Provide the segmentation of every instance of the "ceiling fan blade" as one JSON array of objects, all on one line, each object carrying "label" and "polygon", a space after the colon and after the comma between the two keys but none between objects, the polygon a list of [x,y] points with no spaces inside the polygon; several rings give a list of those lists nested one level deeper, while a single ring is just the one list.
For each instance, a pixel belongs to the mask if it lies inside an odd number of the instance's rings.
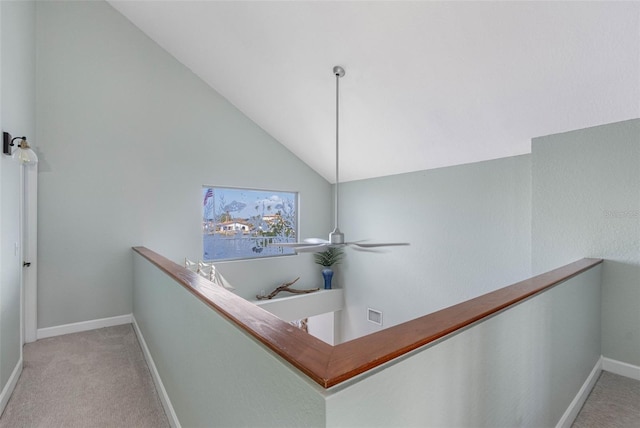
[{"label": "ceiling fan blade", "polygon": [[267,246],[280,247],[294,248],[302,246],[314,245],[313,244],[309,244],[297,242],[291,243],[283,243],[271,242],[273,243],[268,243]]},{"label": "ceiling fan blade", "polygon": [[318,238],[307,238],[309,239],[305,239],[304,242],[310,244],[328,244],[331,242],[329,241],[324,239]]},{"label": "ceiling fan blade", "polygon": [[400,246],[407,246],[411,244],[407,243],[365,243],[353,242],[349,242],[345,244],[348,245],[363,248],[375,248],[379,247]]},{"label": "ceiling fan blade", "polygon": [[328,244],[331,242],[325,239],[317,238],[307,238],[303,242],[285,243],[281,243],[275,242],[267,244],[270,246],[289,247],[297,248],[298,247],[313,246],[323,244]]},{"label": "ceiling fan blade", "polygon": [[315,238],[311,238],[304,241],[306,242],[284,243],[269,243],[268,246],[280,247],[291,248],[298,253],[303,252],[318,252],[323,251],[329,246],[329,242],[321,239]]},{"label": "ceiling fan blade", "polygon": [[312,253],[325,251],[328,247],[329,249],[329,244],[316,244],[318,245],[314,245],[299,247],[294,248],[294,250],[298,253]]},{"label": "ceiling fan blade", "polygon": [[354,245],[349,245],[353,250],[358,252],[375,253],[387,253],[391,250],[388,250],[383,247],[362,247]]}]

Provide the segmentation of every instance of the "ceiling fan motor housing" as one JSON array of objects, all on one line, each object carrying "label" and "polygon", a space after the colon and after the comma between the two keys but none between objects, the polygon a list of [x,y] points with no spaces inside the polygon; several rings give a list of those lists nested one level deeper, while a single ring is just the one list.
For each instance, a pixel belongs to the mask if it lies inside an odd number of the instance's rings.
[{"label": "ceiling fan motor housing", "polygon": [[330,244],[344,244],[345,242],[344,238],[344,234],[340,232],[339,228],[335,228],[329,235],[329,240]]}]

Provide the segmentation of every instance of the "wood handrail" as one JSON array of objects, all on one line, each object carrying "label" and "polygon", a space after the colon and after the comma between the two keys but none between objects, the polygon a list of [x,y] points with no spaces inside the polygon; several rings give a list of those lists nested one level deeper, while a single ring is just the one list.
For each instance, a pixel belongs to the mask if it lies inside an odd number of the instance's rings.
[{"label": "wood handrail", "polygon": [[433,342],[553,287],[601,263],[602,259],[582,259],[567,265],[438,311],[347,342],[332,346],[306,333],[248,301],[209,281],[197,274],[144,247],[134,247],[133,250],[155,265],[207,305],[236,324],[259,341],[325,388],[329,388],[423,346]]}]

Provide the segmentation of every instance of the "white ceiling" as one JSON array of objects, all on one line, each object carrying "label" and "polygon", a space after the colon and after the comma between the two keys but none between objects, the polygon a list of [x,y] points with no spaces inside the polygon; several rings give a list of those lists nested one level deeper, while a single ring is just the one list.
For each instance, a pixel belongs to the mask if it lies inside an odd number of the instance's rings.
[{"label": "white ceiling", "polygon": [[499,158],[530,152],[530,141],[533,137],[640,117],[640,2],[471,2],[257,1],[109,1],[122,14],[291,151],[330,181],[335,182],[335,79],[331,72],[334,65],[344,65],[347,75],[341,79],[340,158],[341,182]]}]

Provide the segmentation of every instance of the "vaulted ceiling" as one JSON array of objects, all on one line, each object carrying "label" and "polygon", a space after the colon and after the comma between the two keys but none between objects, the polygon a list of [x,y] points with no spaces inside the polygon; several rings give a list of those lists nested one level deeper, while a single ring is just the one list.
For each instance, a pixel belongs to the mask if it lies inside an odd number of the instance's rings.
[{"label": "vaulted ceiling", "polygon": [[344,66],[347,75],[340,82],[340,160],[341,182],[479,161],[527,153],[533,137],[640,117],[640,2],[579,2],[289,1],[109,1],[117,10],[292,152],[331,182],[335,181],[335,79],[331,71],[334,65]]}]

